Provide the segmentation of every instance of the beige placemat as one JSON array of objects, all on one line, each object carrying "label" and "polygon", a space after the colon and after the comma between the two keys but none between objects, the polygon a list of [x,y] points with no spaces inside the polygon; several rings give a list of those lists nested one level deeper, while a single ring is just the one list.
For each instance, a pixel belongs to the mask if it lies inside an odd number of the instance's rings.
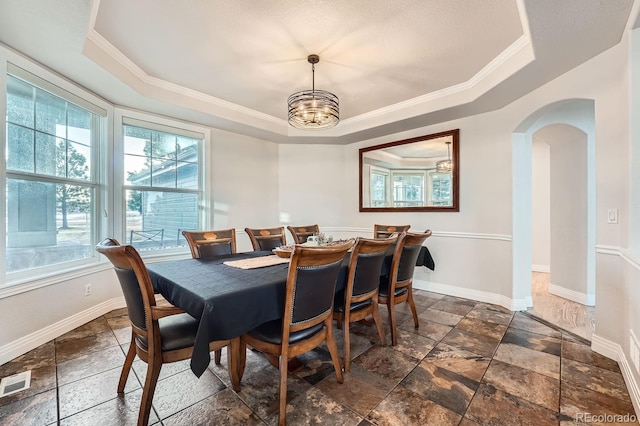
[{"label": "beige placemat", "polygon": [[229,266],[242,269],[252,269],[266,267],[289,262],[289,258],[282,258],[275,255],[271,255],[267,256],[263,256],[254,258],[242,259],[233,261],[229,261],[223,262],[223,264]]}]

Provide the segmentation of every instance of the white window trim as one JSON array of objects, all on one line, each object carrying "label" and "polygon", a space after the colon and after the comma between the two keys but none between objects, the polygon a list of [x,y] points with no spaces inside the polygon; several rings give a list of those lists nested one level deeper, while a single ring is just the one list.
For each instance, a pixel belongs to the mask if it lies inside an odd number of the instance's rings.
[{"label": "white window trim", "polygon": [[[433,197],[433,176],[436,175],[445,175],[448,173],[442,173],[438,172],[434,169],[430,171],[429,170],[427,183],[428,185],[428,198],[427,202],[431,204],[434,202]],[[453,199],[451,197],[451,203],[453,203]],[[451,183],[452,182],[452,178],[450,178]]]},{"label": "white window trim", "polygon": [[372,191],[371,184],[372,179],[371,178],[373,174],[378,174],[387,176],[385,190],[385,207],[391,207],[393,200],[393,195],[391,190],[392,188],[391,184],[392,180],[392,174],[390,169],[384,168],[377,166],[372,165],[369,169],[369,185],[368,183],[369,191],[369,206],[373,207],[373,201],[371,191]]},{"label": "white window trim", "polygon": [[395,176],[409,175],[412,176],[422,176],[422,191],[423,195],[422,200],[423,206],[427,206],[426,202],[428,189],[427,184],[428,169],[393,169],[391,171],[390,184],[392,188],[391,191],[391,205],[395,204],[395,195],[394,180]]},{"label": "white window trim", "polygon": [[[112,164],[110,168],[113,172],[114,197],[112,205],[112,209],[114,222],[113,233],[116,239],[126,241],[124,215],[126,202],[125,197],[125,192],[120,190],[125,186],[124,177],[124,146],[123,123],[162,131],[175,132],[198,137],[203,136],[203,142],[200,146],[200,155],[202,159],[202,171],[199,177],[199,184],[203,195],[199,205],[201,229],[209,229],[212,225],[212,216],[210,206],[210,188],[212,180],[212,165],[209,147],[211,146],[211,129],[204,126],[139,111],[116,107],[114,111],[114,153],[111,157]],[[139,252],[144,259],[158,259],[183,254],[189,252],[188,247],[183,247]],[[165,188],[150,188],[161,192]],[[116,198],[115,194],[120,194]]]},{"label": "white window trim", "polygon": [[[64,78],[46,69],[15,52],[0,45],[0,112],[0,116],[6,117],[6,100],[7,74],[10,68],[15,71],[15,66],[35,76],[50,85],[49,90],[57,88],[73,96],[75,100],[81,99],[85,102],[91,104],[104,114],[100,128],[100,144],[96,155],[100,157],[94,162],[98,167],[98,181],[100,189],[96,195],[96,209],[98,213],[95,218],[96,236],[99,241],[101,234],[112,228],[107,214],[110,204],[108,190],[110,177],[108,172],[109,168],[104,160],[109,158],[112,137],[113,106],[101,98],[83,89]],[[0,285],[0,299],[42,287],[68,281],[74,278],[91,274],[107,268],[106,260],[101,258],[97,255],[80,261],[80,266],[77,262],[55,265],[56,272],[51,272],[47,267],[39,268],[35,274],[25,271],[7,276],[5,265],[6,253],[6,227],[2,226],[0,230],[0,234],[5,242],[0,245],[0,271],[4,284]],[[3,160],[0,165],[0,211],[6,212],[6,186],[7,180],[6,165]],[[6,131],[1,131],[0,136],[0,147],[6,152]]]}]

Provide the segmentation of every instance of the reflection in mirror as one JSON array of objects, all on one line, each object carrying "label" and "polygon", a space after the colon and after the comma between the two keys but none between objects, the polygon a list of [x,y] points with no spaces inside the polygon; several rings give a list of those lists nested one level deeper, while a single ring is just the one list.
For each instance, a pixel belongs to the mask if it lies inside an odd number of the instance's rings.
[{"label": "reflection in mirror", "polygon": [[360,211],[458,211],[459,141],[459,129],[360,149]]}]

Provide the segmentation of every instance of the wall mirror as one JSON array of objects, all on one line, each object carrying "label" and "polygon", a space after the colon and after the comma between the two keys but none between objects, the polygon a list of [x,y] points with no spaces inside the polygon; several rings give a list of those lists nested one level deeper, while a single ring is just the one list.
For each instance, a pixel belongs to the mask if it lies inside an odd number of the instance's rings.
[{"label": "wall mirror", "polygon": [[368,212],[426,211],[455,212],[459,211],[459,129],[432,134],[359,149],[360,185],[360,212]]}]

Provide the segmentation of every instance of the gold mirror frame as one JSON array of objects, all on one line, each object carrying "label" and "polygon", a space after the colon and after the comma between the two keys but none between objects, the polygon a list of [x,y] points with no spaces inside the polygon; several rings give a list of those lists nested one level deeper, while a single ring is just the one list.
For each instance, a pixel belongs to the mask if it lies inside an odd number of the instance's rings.
[{"label": "gold mirror frame", "polygon": [[[359,149],[359,212],[366,212],[459,212],[459,173],[460,169],[459,152],[459,129],[452,130],[363,148]],[[393,206],[371,206],[371,166],[376,156],[397,156],[391,152],[400,151],[413,151],[405,157],[400,157],[403,163],[424,163],[420,166],[409,166],[405,165],[389,166],[390,172],[396,170],[396,174],[408,173],[412,170],[419,170],[425,177],[425,181],[422,187],[424,193],[422,201],[418,200],[409,201],[405,200],[395,201],[389,199],[377,201],[378,203],[397,204]],[[445,199],[446,205],[429,204],[433,194],[433,185],[427,188],[427,182],[431,182],[431,178],[426,177],[435,172],[435,163],[448,159],[452,161],[452,170],[445,173],[450,175],[450,195]],[[441,149],[450,140],[450,150],[445,157]],[[422,205],[412,206],[396,206],[399,203],[422,203]],[[425,147],[420,158],[415,148],[422,152],[422,147]],[[365,181],[369,195],[365,195]],[[388,187],[389,197],[391,192],[391,183]],[[409,144],[416,144],[410,147],[403,146]],[[423,164],[431,162],[428,167]],[[432,192],[426,195],[427,189]],[[365,176],[365,167],[368,176]],[[436,155],[435,150],[439,151]]]}]

